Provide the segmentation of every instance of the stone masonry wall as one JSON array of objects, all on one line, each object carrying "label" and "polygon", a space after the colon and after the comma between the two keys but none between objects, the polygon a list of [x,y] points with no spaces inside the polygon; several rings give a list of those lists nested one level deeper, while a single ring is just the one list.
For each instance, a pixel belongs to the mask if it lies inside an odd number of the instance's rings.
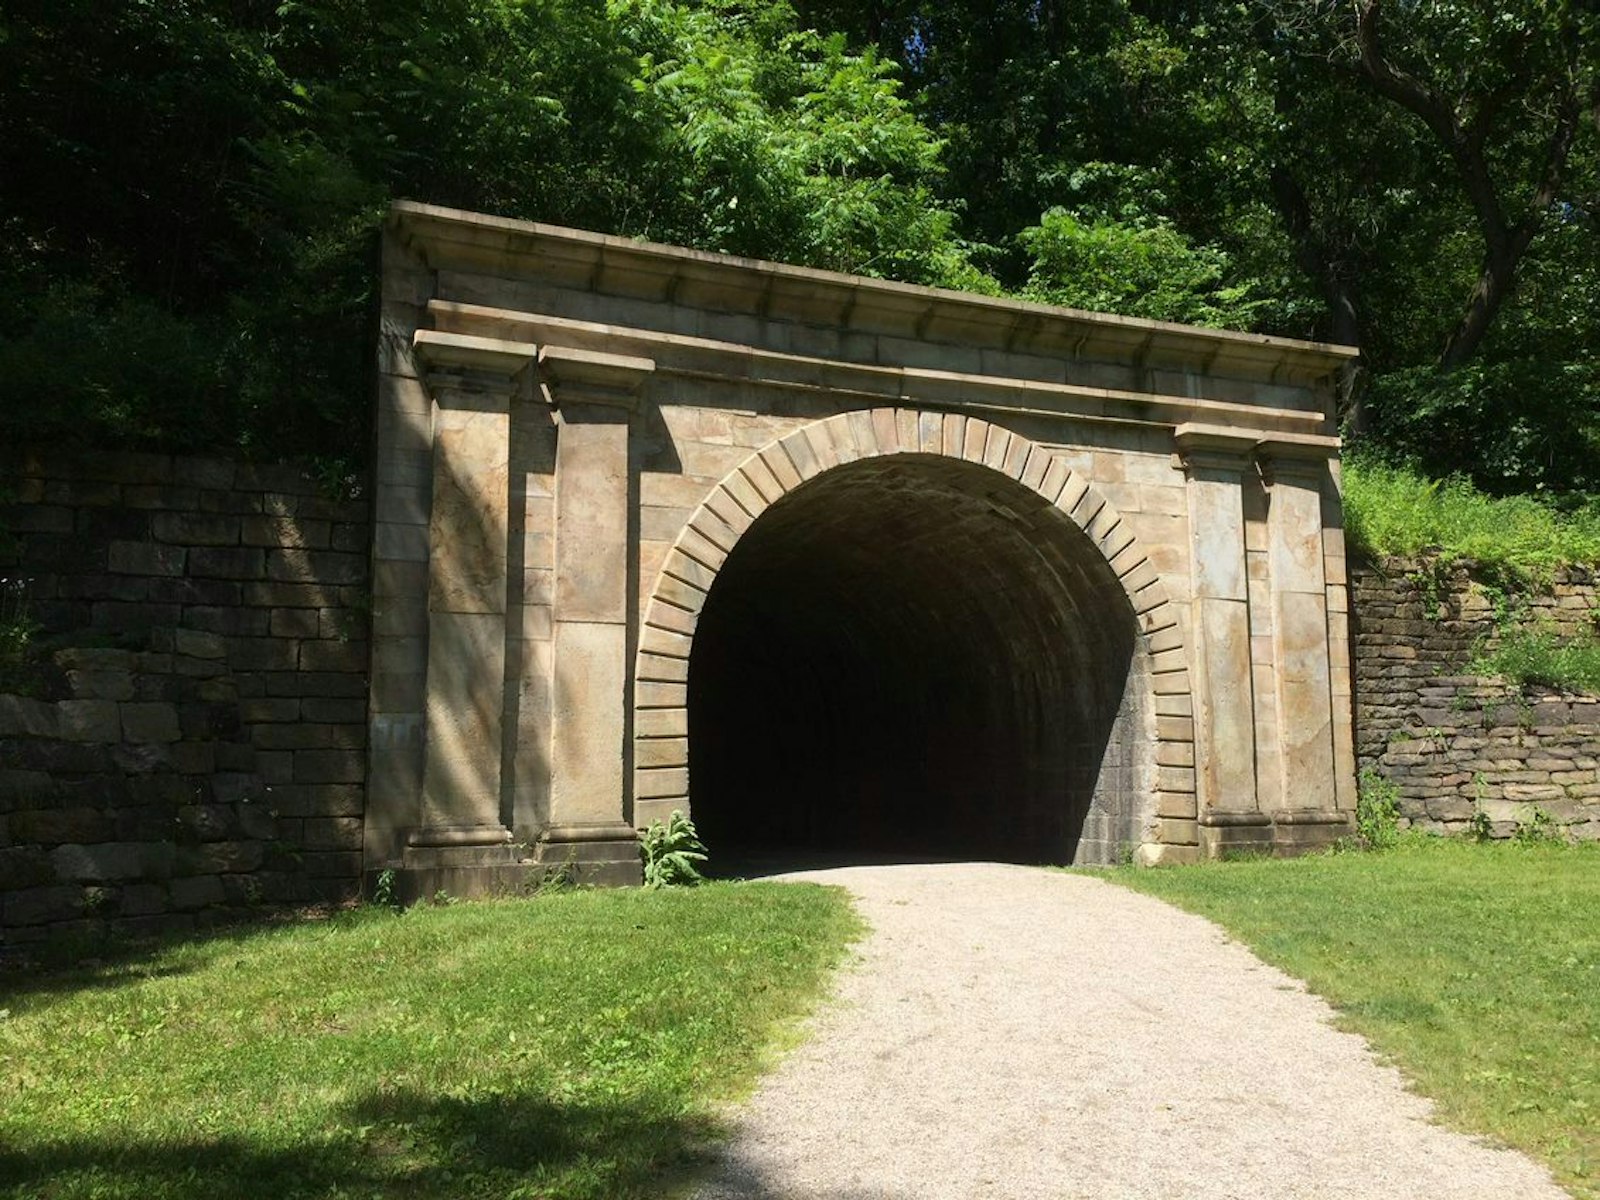
[{"label": "stone masonry wall", "polygon": [[[1441,569],[1435,564],[1394,559],[1352,567],[1352,622],[1356,679],[1357,756],[1362,771],[1375,771],[1398,786],[1403,817],[1413,825],[1438,833],[1464,833],[1480,807],[1493,836],[1505,837],[1543,812],[1577,838],[1600,839],[1600,697],[1517,691],[1498,681],[1464,674],[1478,642],[1498,635],[1497,611],[1508,603],[1492,583],[1486,586],[1468,567]],[[1593,631],[1600,608],[1600,590],[1589,571],[1559,572],[1548,589],[1509,598],[1519,620],[1540,622],[1567,636]]]},{"label": "stone masonry wall", "polygon": [[300,468],[160,456],[14,454],[0,460],[0,575],[22,581],[29,615],[41,625],[25,662],[0,669],[0,948],[68,930],[113,926],[138,932],[212,924],[269,908],[342,902],[359,894],[365,763],[369,514],[366,500],[329,499]]}]

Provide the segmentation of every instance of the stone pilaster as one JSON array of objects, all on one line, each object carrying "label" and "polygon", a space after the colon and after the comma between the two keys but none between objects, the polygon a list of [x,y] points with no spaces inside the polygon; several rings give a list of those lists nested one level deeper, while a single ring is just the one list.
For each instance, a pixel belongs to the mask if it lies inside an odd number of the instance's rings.
[{"label": "stone pilaster", "polygon": [[651,360],[546,345],[539,357],[540,381],[557,413],[551,758],[551,823],[541,838],[540,859],[550,865],[570,866],[580,878],[593,882],[637,882],[639,869],[636,835],[626,818],[626,778],[628,671],[630,473],[629,440],[641,388],[655,367]]},{"label": "stone pilaster", "polygon": [[1196,680],[1195,695],[1196,790],[1202,852],[1215,855],[1232,846],[1268,845],[1271,837],[1271,818],[1258,807],[1255,768],[1255,711],[1253,697],[1243,495],[1244,474],[1255,469],[1250,457],[1256,439],[1221,428],[1190,423],[1177,427],[1174,440],[1187,472],[1193,591],[1192,638]]},{"label": "stone pilaster", "polygon": [[432,453],[432,504],[428,531],[427,652],[424,768],[419,823],[408,836],[405,867],[433,874],[429,882],[465,893],[487,890],[459,875],[510,865],[516,860],[502,810],[501,776],[506,629],[510,418],[512,396],[533,386],[533,345],[424,330],[415,335],[414,351],[424,365],[435,408]]},{"label": "stone pilaster", "polygon": [[1347,818],[1338,805],[1327,588],[1323,542],[1323,489],[1329,455],[1338,445],[1330,438],[1280,438],[1260,441],[1257,450],[1270,493],[1268,544],[1280,752],[1284,807],[1273,814],[1280,843],[1298,844],[1325,841],[1342,832]]}]

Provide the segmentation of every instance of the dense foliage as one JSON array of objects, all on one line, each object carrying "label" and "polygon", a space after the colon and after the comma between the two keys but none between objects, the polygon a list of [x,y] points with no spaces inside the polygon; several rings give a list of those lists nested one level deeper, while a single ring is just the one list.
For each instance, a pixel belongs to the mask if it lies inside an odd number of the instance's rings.
[{"label": "dense foliage", "polygon": [[1537,495],[1492,496],[1459,475],[1433,481],[1411,468],[1392,465],[1356,454],[1342,464],[1347,539],[1358,550],[1374,556],[1435,556],[1444,561],[1473,560],[1492,574],[1531,582],[1547,577],[1555,566],[1571,563],[1600,563],[1600,506],[1593,502],[1561,508]]},{"label": "dense foliage", "polygon": [[35,437],[91,435],[179,447],[231,444],[269,454],[358,442],[366,407],[373,236],[388,200],[400,196],[715,249],[935,283],[968,284],[973,278],[953,234],[953,216],[928,190],[939,172],[939,143],[899,97],[890,66],[870,51],[850,52],[843,38],[801,31],[785,6],[683,5],[649,0],[603,7],[583,0],[397,0],[377,10],[353,0],[141,0],[109,7],[86,0],[22,0],[0,18],[0,271],[0,375],[8,394],[0,409],[13,432]]},{"label": "dense foliage", "polygon": [[0,425],[8,437],[84,437],[180,448],[223,445],[269,456],[363,443],[374,234],[388,200],[401,196],[756,256],[1127,313],[1359,344],[1364,368],[1347,381],[1348,423],[1357,437],[1436,476],[1461,472],[1492,492],[1600,489],[1600,16],[1584,0],[1363,0],[1313,5],[1284,0],[874,0],[399,0],[376,7],[347,0],[14,0],[0,15]]}]

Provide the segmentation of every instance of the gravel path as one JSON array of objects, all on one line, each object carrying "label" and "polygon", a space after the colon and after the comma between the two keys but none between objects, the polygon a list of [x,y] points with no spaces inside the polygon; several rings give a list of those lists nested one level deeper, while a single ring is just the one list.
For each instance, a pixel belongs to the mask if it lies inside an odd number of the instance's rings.
[{"label": "gravel path", "polygon": [[791,876],[849,887],[872,931],[810,1036],[737,1115],[736,1132],[699,1195],[705,1200],[733,1197],[858,1200],[1182,1197],[1564,1200],[1544,1169],[1517,1153],[1497,1150],[1429,1123],[1430,1104],[1406,1091],[1397,1072],[1377,1064],[1361,1039],[1332,1029],[1327,1005],[1200,919],[1094,878],[988,864],[840,868]]}]

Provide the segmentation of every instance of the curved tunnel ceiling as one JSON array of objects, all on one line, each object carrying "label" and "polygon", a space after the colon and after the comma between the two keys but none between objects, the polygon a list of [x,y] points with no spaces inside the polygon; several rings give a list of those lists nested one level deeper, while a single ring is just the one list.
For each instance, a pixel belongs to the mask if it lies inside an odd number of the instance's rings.
[{"label": "curved tunnel ceiling", "polygon": [[689,671],[689,745],[695,819],[713,851],[864,857],[977,857],[1026,862],[1072,862],[1094,798],[1127,786],[1129,673],[1137,646],[1134,615],[1108,566],[1077,527],[1035,493],[987,467],[934,456],[900,455],[853,462],[824,473],[777,502],[741,537],[710,591],[696,631]]}]

